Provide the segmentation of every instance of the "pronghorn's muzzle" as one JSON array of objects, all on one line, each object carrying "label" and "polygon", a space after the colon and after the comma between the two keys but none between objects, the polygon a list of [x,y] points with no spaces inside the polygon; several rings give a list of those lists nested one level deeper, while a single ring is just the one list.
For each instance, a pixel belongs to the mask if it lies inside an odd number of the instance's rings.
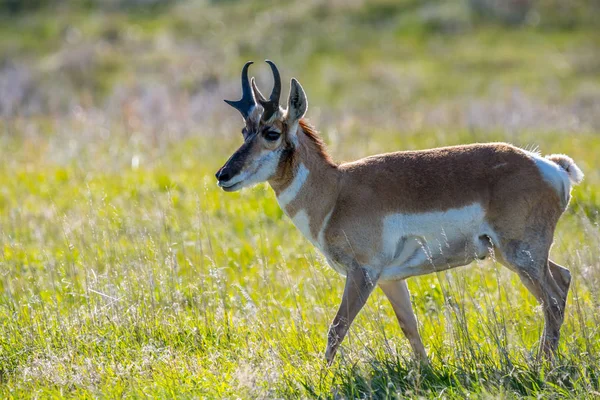
[{"label": "pronghorn's muzzle", "polygon": [[[229,192],[241,189],[244,179],[244,173],[242,173],[245,157],[246,159],[246,151],[238,151],[216,172],[216,177],[218,181],[218,186],[224,190]],[[246,146],[242,146],[243,149]]]},{"label": "pronghorn's muzzle", "polygon": [[240,175],[234,171],[228,164],[227,164],[217,171],[216,176],[218,182],[218,186],[222,188],[225,191],[235,191],[241,187],[242,181],[238,179],[234,179]]},{"label": "pronghorn's muzzle", "polygon": [[218,181],[218,185],[225,191],[234,191],[242,188],[243,182],[248,172],[244,171],[247,158],[248,158],[252,144],[252,140],[246,140],[242,145],[216,173],[216,177]]},{"label": "pronghorn's muzzle", "polygon": [[219,182],[223,181],[227,181],[230,180],[231,176],[231,172],[229,168],[226,167],[228,166],[224,166],[218,170],[216,174],[216,177]]}]

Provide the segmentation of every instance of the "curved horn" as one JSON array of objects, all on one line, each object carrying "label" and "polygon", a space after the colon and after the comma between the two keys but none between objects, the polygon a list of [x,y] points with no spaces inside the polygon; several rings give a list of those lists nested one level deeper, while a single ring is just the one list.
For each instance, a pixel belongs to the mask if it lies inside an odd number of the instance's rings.
[{"label": "curved horn", "polygon": [[265,110],[262,117],[263,120],[267,120],[271,118],[274,113],[279,109],[279,103],[281,91],[281,80],[279,72],[276,66],[273,62],[269,60],[265,60],[269,65],[271,67],[274,79],[274,86],[268,101],[262,102],[261,100],[261,104]]},{"label": "curved horn", "polygon": [[254,63],[251,60],[245,63],[242,69],[241,77],[242,83],[242,98],[237,101],[223,100],[228,104],[239,111],[245,119],[248,117],[252,109],[256,104],[256,102],[253,95],[248,76],[248,72],[249,66]]},{"label": "curved horn", "polygon": [[251,84],[256,101],[262,105],[266,103],[268,101],[267,100],[257,87],[255,80],[254,76],[252,79],[251,77]]}]

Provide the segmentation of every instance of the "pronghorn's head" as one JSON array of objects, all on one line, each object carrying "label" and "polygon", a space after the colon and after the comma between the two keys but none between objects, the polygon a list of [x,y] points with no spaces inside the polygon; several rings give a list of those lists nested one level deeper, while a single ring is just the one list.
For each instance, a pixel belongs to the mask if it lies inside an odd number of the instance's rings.
[{"label": "pronghorn's head", "polygon": [[281,90],[281,82],[279,73],[275,64],[268,60],[274,76],[274,86],[270,96],[267,100],[257,88],[253,77],[251,82],[248,77],[248,69],[252,62],[247,62],[242,69],[242,98],[238,101],[225,101],[240,112],[245,122],[245,126],[242,130],[244,142],[240,148],[236,151],[216,174],[219,186],[226,191],[235,191],[270,179],[275,176],[283,156],[288,156],[293,152],[297,139],[296,135],[299,121],[304,115],[307,109],[307,101],[305,93],[298,81],[292,78],[287,110],[280,107],[279,102]]}]

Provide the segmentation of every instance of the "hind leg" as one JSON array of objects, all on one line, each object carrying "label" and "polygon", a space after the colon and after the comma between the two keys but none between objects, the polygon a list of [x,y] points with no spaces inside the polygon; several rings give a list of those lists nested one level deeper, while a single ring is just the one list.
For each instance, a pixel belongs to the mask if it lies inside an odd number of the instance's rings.
[{"label": "hind leg", "polygon": [[[571,275],[568,269],[557,264],[551,260],[548,260],[549,275],[548,280],[550,284],[555,283],[553,287],[557,295],[552,299],[557,303],[556,307],[560,311],[558,315],[558,331],[563,324],[565,315],[566,303],[571,280]],[[558,336],[556,338],[556,343],[554,346],[554,351],[558,345],[559,336],[560,332],[558,332]]]},{"label": "hind leg", "polygon": [[[568,288],[568,271],[547,259],[548,249],[541,249],[537,250],[527,243],[513,240],[502,249],[502,262],[517,273],[524,284],[543,307],[545,322],[544,330],[540,342],[540,354],[550,360],[557,350],[561,327],[563,322]],[[555,280],[552,272],[557,276]]]},{"label": "hind leg", "polygon": [[570,286],[571,279],[571,275],[570,271],[566,268],[556,263],[551,260],[548,260],[549,268],[552,276],[566,297]]},{"label": "hind leg", "polygon": [[544,330],[540,342],[539,354],[547,359],[552,359],[556,352],[560,336],[560,330],[563,322],[566,303],[566,294],[560,288],[550,273],[549,268],[545,267],[541,275],[533,279],[529,274],[519,273],[520,278],[540,303],[543,308],[545,323]]}]

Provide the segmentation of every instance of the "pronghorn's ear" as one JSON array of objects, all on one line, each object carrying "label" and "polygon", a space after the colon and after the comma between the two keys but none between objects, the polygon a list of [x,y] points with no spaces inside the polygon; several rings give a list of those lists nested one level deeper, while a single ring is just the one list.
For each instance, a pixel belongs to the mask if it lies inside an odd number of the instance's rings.
[{"label": "pronghorn's ear", "polygon": [[300,120],[306,113],[308,104],[305,92],[299,82],[295,78],[291,78],[291,88],[289,97],[288,101],[288,105],[286,117],[286,121],[290,126],[294,124]]}]

